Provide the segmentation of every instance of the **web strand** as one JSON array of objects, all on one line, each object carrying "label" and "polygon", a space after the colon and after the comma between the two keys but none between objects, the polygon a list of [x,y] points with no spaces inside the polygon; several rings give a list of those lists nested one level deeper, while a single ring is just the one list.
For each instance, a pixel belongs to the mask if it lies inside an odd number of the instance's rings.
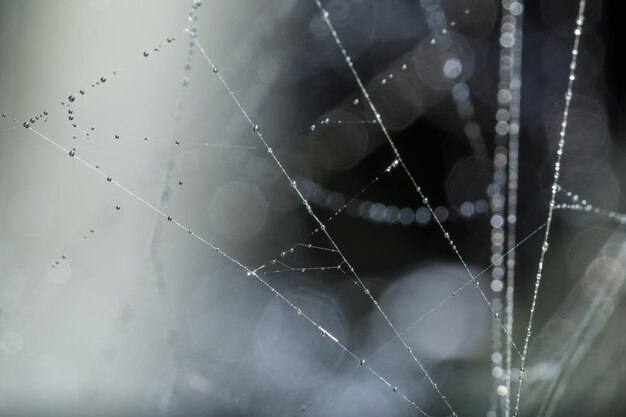
[{"label": "web strand", "polygon": [[549,235],[556,203],[556,196],[558,189],[558,182],[560,174],[560,166],[565,144],[567,123],[569,114],[569,110],[576,70],[576,65],[581,34],[584,21],[584,16],[586,1],[580,0],[576,24],[574,44],[572,52],[567,90],[565,96],[565,103],[557,151],[557,156],[554,168],[554,180],[551,189],[551,197],[548,209],[548,213],[545,232],[540,256],[531,305],[530,312],[522,354],[520,369],[520,379],[515,404],[513,416],[517,417],[520,405],[523,382],[523,378],[527,355],[528,346],[532,332],[532,328],[534,316],[543,270],[545,257],[548,247]]},{"label": "web strand", "polygon": [[519,132],[521,128],[520,116],[521,106],[523,25],[524,7],[523,0],[519,0],[520,10],[516,17],[516,26],[512,56],[512,63],[510,81],[510,89],[511,99],[509,108],[510,118],[508,133],[509,142],[508,155],[508,167],[507,214],[507,248],[511,248],[507,254],[506,293],[506,308],[505,312],[507,332],[505,347],[506,368],[505,375],[505,384],[507,392],[505,407],[505,417],[509,417],[511,410],[512,349],[513,343],[512,337],[514,322],[514,297],[515,283],[517,203],[518,188],[519,152]]},{"label": "web strand", "polygon": [[[295,311],[300,316],[307,320],[313,327],[319,331],[322,336],[326,337],[341,348],[345,352],[376,377],[384,384],[398,394],[424,416],[429,417],[429,415],[413,401],[409,399],[392,384],[368,364],[362,365],[362,360],[358,357],[322,326],[316,322],[300,308],[294,304],[281,293],[263,279],[253,270],[249,268],[233,257],[209,241],[194,232],[182,223],[172,218],[149,202],[97,168],[93,165],[74,153],[70,156],[95,173],[137,201],[190,235],[194,238],[246,272],[246,276],[252,276]],[[46,135],[31,127],[27,129],[66,154],[70,154],[70,151]]]},{"label": "web strand", "polygon": [[[455,297],[464,289],[474,282],[476,278],[480,277],[495,265],[507,256],[508,254],[516,249],[536,234],[546,226],[545,222],[519,242],[508,252],[502,255],[500,259],[498,259],[482,270],[471,279],[467,280],[464,284],[451,293],[419,318],[400,333],[404,334],[409,331],[419,323],[435,312],[446,303]],[[394,341],[395,337],[384,344],[371,355],[368,357],[370,358],[378,354]],[[518,354],[521,358],[521,353],[513,341],[512,343],[512,347]]]},{"label": "web strand", "polygon": [[431,385],[450,410],[455,417],[457,415],[453,408],[423,365],[411,348],[402,337],[387,315],[357,274],[354,267],[350,264],[326,229],[326,227],[312,209],[310,205],[299,189],[297,184],[288,173],[263,136],[259,127],[252,120],[220,72],[196,38],[195,42],[201,53],[233,100],[269,154],[290,184],[300,199],[310,215],[316,223],[343,261],[364,292],[370,299],[378,311],[392,330],[400,340]]},{"label": "web strand", "polygon": [[[504,339],[501,331],[495,324],[492,329],[492,373],[494,383],[491,410],[496,416],[500,410],[506,417],[510,415],[511,349],[512,345],[515,256],[515,236],[517,193],[517,180],[520,94],[521,88],[521,55],[523,3],[519,1],[514,2],[503,0],[501,4],[501,21],[499,43],[500,47],[499,68],[499,82],[497,96],[498,107],[495,116],[495,145],[493,163],[493,180],[488,189],[491,199],[491,238],[492,258],[502,259],[492,271],[491,289],[493,298],[492,303],[497,312],[505,314],[506,330]],[[505,361],[505,371],[501,370],[503,357]],[[509,249],[506,256],[501,257],[505,249]]]},{"label": "web strand", "polygon": [[[453,240],[442,224],[437,218],[427,198],[411,173],[401,156],[399,151],[389,133],[382,120],[382,116],[378,111],[355,68],[351,58],[342,43],[329,17],[329,12],[324,8],[319,0],[313,0],[322,14],[322,18],[331,32],[335,43],[339,49],[353,76],[360,90],[377,120],[382,132],[391,148],[393,153],[412,184],[416,192],[433,217],[435,221],[455,255],[459,260],[470,277],[475,280],[466,262],[460,253]],[[478,286],[476,286],[486,304],[491,311],[494,318],[508,336],[508,333],[497,312],[493,308],[483,290]]]}]

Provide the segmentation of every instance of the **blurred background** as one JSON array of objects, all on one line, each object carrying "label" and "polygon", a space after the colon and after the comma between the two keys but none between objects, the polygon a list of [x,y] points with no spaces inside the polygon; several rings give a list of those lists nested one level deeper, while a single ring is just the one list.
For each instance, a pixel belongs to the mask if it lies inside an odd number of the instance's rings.
[{"label": "blurred background", "polygon": [[[493,349],[494,303],[503,289],[492,283],[493,268],[479,276],[481,295],[463,266],[404,172],[393,164],[394,155],[313,0],[122,1],[118,0],[0,1],[0,387],[1,416],[406,416],[420,413],[256,279],[193,236],[201,236],[250,269],[280,293],[431,416],[451,413],[370,299],[353,280],[345,256],[378,303],[408,343],[459,416],[501,416],[502,359]],[[556,210],[526,368],[520,415],[624,415],[626,405],[620,391],[626,379],[623,282],[626,265],[623,188],[625,175],[623,9],[619,2],[588,2],[581,43],[557,203],[584,208]],[[322,2],[407,166],[474,276],[493,263],[491,202],[498,103],[502,4],[494,0],[331,0]],[[514,341],[522,347],[526,329],[546,216],[570,63],[578,1],[524,1],[517,242]],[[326,239],[271,154],[278,158],[343,254]],[[200,44],[273,151],[269,153],[199,49]],[[519,356],[513,355],[514,381],[519,377]],[[504,1],[509,10],[522,4]]]}]

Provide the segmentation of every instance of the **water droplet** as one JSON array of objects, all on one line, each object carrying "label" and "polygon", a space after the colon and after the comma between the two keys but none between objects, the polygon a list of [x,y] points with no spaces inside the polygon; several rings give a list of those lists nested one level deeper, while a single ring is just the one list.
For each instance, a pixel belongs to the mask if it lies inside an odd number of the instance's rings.
[{"label": "water droplet", "polygon": [[105,81],[106,83],[106,79],[104,76],[100,78],[100,82],[104,83]]},{"label": "water droplet", "polygon": [[120,205],[116,205],[116,210],[120,210],[121,208],[121,206]]},{"label": "water droplet", "polygon": [[144,51],[143,54],[144,57],[148,57],[149,55],[149,51]]},{"label": "water droplet", "polygon": [[179,185],[183,185],[183,181],[181,180],[179,180],[178,183]]},{"label": "water droplet", "polygon": [[173,217],[172,216],[168,216],[167,219],[168,221],[172,221],[173,219]]},{"label": "water droplet", "polygon": [[180,145],[180,141],[178,140],[176,140],[175,143],[176,145]]},{"label": "water droplet", "polygon": [[69,153],[69,154],[71,157],[75,156],[75,152],[74,150],[70,150]]},{"label": "water droplet", "polygon": [[108,182],[111,182],[112,181],[112,177],[108,176],[107,179]]},{"label": "water droplet", "polygon": [[23,125],[24,128],[28,129],[30,126],[29,122],[24,122]]},{"label": "water droplet", "polygon": [[68,98],[68,99],[70,102],[74,102],[75,101],[75,97],[72,95],[71,94]]},{"label": "water droplet", "polygon": [[119,135],[117,133],[115,136],[115,139],[119,139]]},{"label": "water droplet", "polygon": [[363,359],[360,360],[360,365],[361,367],[365,367],[366,361]]}]

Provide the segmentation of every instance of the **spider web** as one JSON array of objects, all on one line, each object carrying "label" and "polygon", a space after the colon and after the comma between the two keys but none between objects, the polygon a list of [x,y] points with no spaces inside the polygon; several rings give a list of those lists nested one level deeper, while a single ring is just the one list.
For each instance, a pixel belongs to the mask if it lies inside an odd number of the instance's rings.
[{"label": "spider web", "polygon": [[[335,123],[339,129],[347,125],[367,125],[380,130],[392,152],[392,160],[385,163],[382,172],[349,196],[334,194],[332,199],[328,194],[323,200],[333,213],[327,218],[321,217],[311,204],[316,184],[293,176],[290,169],[279,156],[280,148],[271,145],[281,142],[265,137],[263,125],[255,123],[256,118],[246,109],[245,102],[228,81],[228,72],[220,70],[198,38],[199,29],[195,24],[199,15],[201,2],[194,2],[189,17],[189,24],[180,35],[168,37],[152,48],[139,53],[146,59],[158,58],[185,38],[188,42],[188,57],[197,49],[204,61],[193,65],[204,64],[206,77],[213,76],[234,105],[234,110],[239,113],[257,140],[251,143],[218,143],[212,140],[187,140],[183,131],[176,132],[174,140],[160,142],[174,149],[184,147],[225,148],[232,152],[245,152],[253,150],[266,153],[265,158],[278,169],[278,174],[303,206],[314,225],[314,230],[302,238],[297,239],[287,248],[256,267],[250,266],[230,249],[217,244],[195,231],[192,222],[183,221],[178,215],[170,214],[176,210],[171,189],[177,185],[183,187],[190,181],[175,177],[176,169],[171,159],[165,177],[166,186],[157,203],[117,178],[110,170],[89,158],[99,155],[99,150],[88,152],[83,158],[81,146],[66,146],[38,125],[59,114],[67,114],[68,122],[78,133],[72,139],[82,138],[86,142],[105,135],[113,142],[123,140],[127,135],[123,133],[101,133],[100,123],[91,123],[81,116],[79,104],[86,92],[82,89],[63,100],[60,107],[54,106],[51,111],[45,110],[22,123],[23,127],[32,132],[34,137],[43,141],[98,177],[104,185],[115,188],[119,192],[110,213],[100,218],[98,223],[105,225],[110,222],[113,215],[125,211],[131,199],[161,218],[153,239],[153,245],[158,243],[158,234],[171,225],[188,237],[194,239],[240,269],[244,276],[256,281],[273,294],[303,322],[302,326],[307,325],[322,336],[326,343],[332,343],[349,357],[357,368],[364,368],[382,385],[423,415],[432,415],[422,403],[430,402],[420,395],[420,400],[413,399],[409,389],[395,384],[393,377],[387,377],[383,371],[371,364],[372,358],[392,343],[400,344],[404,351],[404,358],[400,354],[392,356],[395,361],[409,361],[426,382],[422,388],[429,390],[440,403],[448,415],[464,415],[462,407],[450,400],[422,359],[420,354],[405,338],[404,334],[453,300],[468,288],[473,287],[478,296],[478,302],[483,304],[491,312],[495,335],[501,332],[506,338],[504,346],[495,344],[496,353],[502,350],[506,354],[507,362],[505,395],[498,390],[496,394],[507,399],[502,413],[517,415],[522,398],[522,385],[528,348],[532,332],[533,317],[538,298],[544,260],[547,251],[550,228],[554,209],[582,209],[612,218],[623,218],[619,214],[606,210],[596,209],[585,201],[578,204],[579,197],[572,193],[563,191],[558,184],[561,159],[565,145],[567,122],[575,75],[579,41],[582,31],[585,2],[581,0],[577,19],[574,44],[561,131],[558,145],[554,179],[547,220],[517,242],[511,231],[507,231],[509,237],[513,235],[512,240],[494,251],[491,264],[477,272],[473,272],[443,222],[453,209],[442,206],[434,207],[404,159],[375,103],[333,24],[333,15],[317,0],[313,0],[320,13],[322,23],[326,25],[356,84],[359,97],[351,100],[354,105],[363,104],[367,110],[366,116],[359,120],[326,118],[308,128],[313,131]],[[421,223],[431,223],[435,225],[464,272],[465,276],[460,286],[439,299],[432,302],[426,312],[404,329],[400,327],[376,294],[349,260],[327,226],[357,202],[361,215],[380,221],[386,217],[375,214],[377,210],[388,214],[393,221],[402,223],[402,211],[398,208],[395,213],[387,207],[375,209],[376,204],[370,204],[369,209],[361,209],[362,202],[358,199],[372,187],[386,181],[389,175],[403,175],[422,207],[403,212],[427,213],[427,220]],[[367,357],[356,353],[354,347],[334,330],[294,301],[279,285],[265,278],[270,275],[276,275],[309,272],[327,272],[339,274],[350,281],[372,305],[376,313],[391,333],[391,338]],[[507,321],[503,321],[501,309],[494,308],[493,302],[481,286],[477,279],[491,268],[499,265],[520,246],[541,231],[545,232],[539,263],[539,269],[533,294],[529,320],[523,345],[519,346],[513,341],[512,307],[506,311]],[[513,371],[511,363],[513,353],[520,359],[519,384],[514,404],[510,404],[511,376]],[[481,132],[468,134],[464,129],[475,155],[481,156],[485,153]],[[93,78],[92,89],[105,89],[121,72],[117,70],[108,75]],[[298,253],[315,251],[321,253],[313,258],[316,263],[310,264],[295,263]],[[433,47],[447,39],[449,24],[430,29],[441,32],[443,40],[433,37]],[[140,143],[160,143],[159,139],[131,134],[132,139]],[[556,204],[556,195],[562,191],[569,198],[573,200],[574,204]],[[474,112],[460,112],[460,116],[468,124],[474,123]],[[51,268],[62,269],[67,257],[64,252]],[[83,240],[97,234],[98,226],[86,230]],[[504,11],[509,11],[521,3],[504,2]],[[9,132],[21,124],[13,120],[13,124],[2,130]],[[437,8],[424,7],[427,13],[439,15]],[[513,110],[508,110],[513,116],[513,123],[519,123],[519,113],[516,117]],[[468,91],[466,100],[464,106],[473,107]],[[494,210],[492,201],[492,215],[503,217],[503,213]],[[171,403],[164,400],[163,409],[167,410]],[[190,70],[192,61],[187,59],[186,67]],[[503,193],[493,195],[493,199],[502,198]],[[386,84],[393,74],[389,74],[382,84]],[[406,71],[406,65],[402,65],[400,71]],[[187,90],[183,88],[181,96],[185,96]],[[509,91],[515,93],[515,89],[508,86]],[[509,210],[516,205],[509,202]],[[188,84],[189,80],[185,77],[183,84]],[[495,173],[494,182],[500,181]],[[101,130],[110,131],[108,125]],[[498,169],[497,155],[494,161]],[[162,295],[161,302],[167,304]],[[457,101],[458,108],[464,107]],[[509,178],[517,176],[509,173]],[[492,226],[496,227],[492,216]],[[512,298],[506,302],[511,305]],[[514,264],[508,268],[514,270]]]}]

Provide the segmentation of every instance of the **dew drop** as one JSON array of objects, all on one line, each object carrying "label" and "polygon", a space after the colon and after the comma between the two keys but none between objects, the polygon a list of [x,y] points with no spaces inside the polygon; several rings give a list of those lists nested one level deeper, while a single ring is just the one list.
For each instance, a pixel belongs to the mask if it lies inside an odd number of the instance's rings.
[{"label": "dew drop", "polygon": [[74,150],[70,150],[69,153],[69,154],[71,157],[75,156],[75,152]]}]

